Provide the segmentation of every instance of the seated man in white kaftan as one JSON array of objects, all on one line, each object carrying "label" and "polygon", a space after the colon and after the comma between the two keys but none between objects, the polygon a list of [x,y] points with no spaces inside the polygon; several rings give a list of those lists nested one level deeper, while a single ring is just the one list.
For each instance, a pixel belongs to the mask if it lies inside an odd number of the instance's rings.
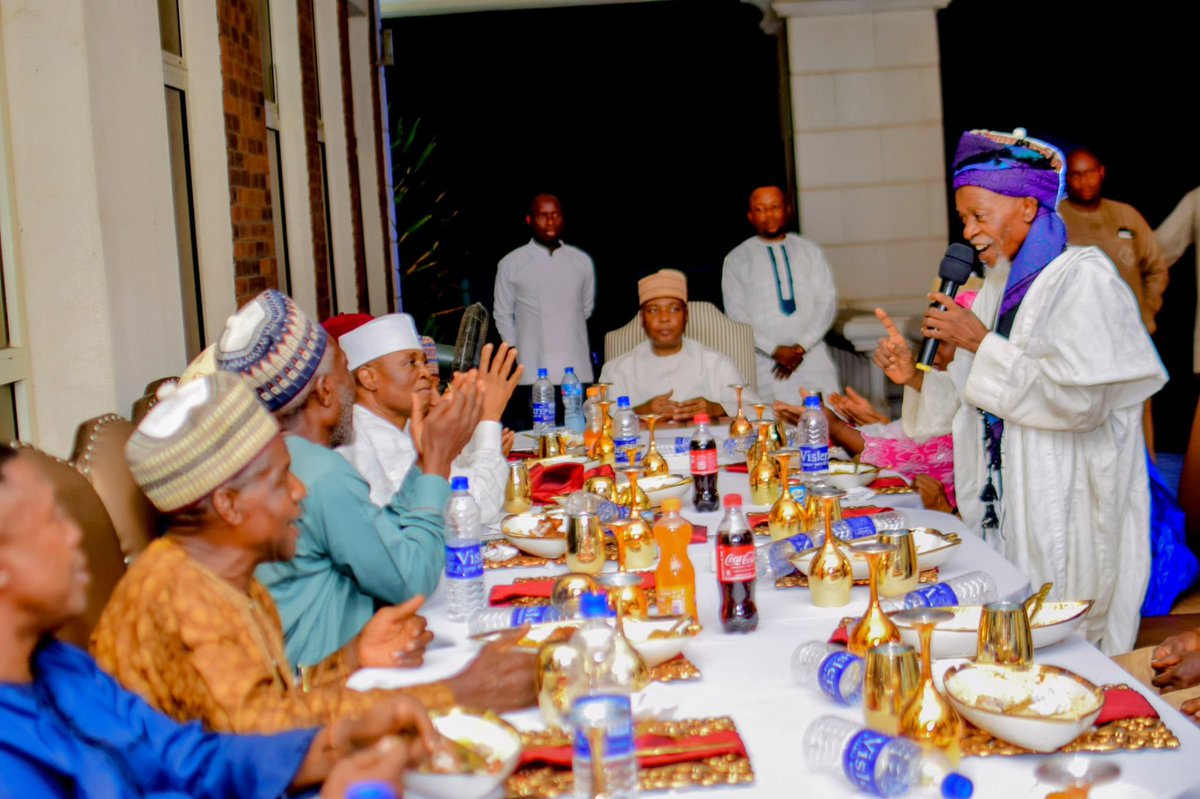
[{"label": "seated man in white kaftan", "polygon": [[[426,367],[426,359],[411,316],[399,313],[382,316],[343,333],[338,339],[355,379],[354,430],[352,441],[336,448],[369,483],[371,502],[386,507],[418,457],[409,429],[415,404],[435,401],[433,380]],[[451,475],[468,477],[470,494],[478,505],[485,523],[499,517],[503,500],[507,466],[503,449],[500,416],[523,370],[514,366],[517,351],[503,344],[492,359],[492,345],[487,344],[481,354],[479,378],[485,389],[482,416],[469,443],[452,464]]]},{"label": "seated man in white kaftan", "polygon": [[1063,193],[1063,158],[1058,151],[1017,131],[1013,135],[974,130],[961,137],[955,158],[954,181],[956,205],[967,238],[986,268],[985,283],[970,311],[938,292],[929,296],[947,310],[932,306],[924,318],[924,335],[958,346],[947,372],[916,372],[908,345],[879,309],[891,336],[880,343],[880,361],[891,378],[905,384],[903,419],[905,432],[917,439],[952,422],[957,502],[964,520],[1038,584],[1052,580],[1055,599],[1096,599],[1084,627],[1088,639],[1110,654],[1132,648],[1151,565],[1149,493],[1141,405],[1166,382],[1164,370],[1146,331],[1133,293],[1100,249],[1067,246],[1066,229],[1056,210]]},{"label": "seated man in white kaftan", "polygon": [[792,208],[778,186],[761,186],[751,193],[747,217],[757,233],[732,250],[724,259],[722,287],[725,312],[731,319],[751,325],[754,332],[758,391],[766,401],[799,402],[801,389],[831,393],[839,390],[838,372],[823,340],[835,318],[837,300],[831,270],[821,249],[816,244],[785,230]]},{"label": "seated man in white kaftan", "polygon": [[[641,320],[648,338],[628,353],[605,364],[599,382],[612,384],[608,396],[628,396],[637,413],[656,413],[673,420],[690,422],[695,414],[706,413],[713,418],[736,413],[736,392],[729,386],[746,383],[730,359],[685,336],[688,310],[686,275],[676,270],[664,269],[639,281],[638,288]],[[742,400],[747,404],[754,404],[757,400],[747,389]]]}]

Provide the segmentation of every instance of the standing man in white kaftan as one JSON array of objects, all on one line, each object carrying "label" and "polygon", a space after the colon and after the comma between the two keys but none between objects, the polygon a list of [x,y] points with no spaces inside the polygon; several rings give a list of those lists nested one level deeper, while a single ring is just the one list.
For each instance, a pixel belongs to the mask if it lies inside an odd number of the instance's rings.
[{"label": "standing man in white kaftan", "polygon": [[1108,654],[1131,649],[1151,568],[1149,493],[1140,406],[1167,378],[1144,326],[1136,298],[1106,256],[1094,247],[1068,247],[1066,228],[1055,209],[1062,196],[1063,158],[1055,149],[1024,135],[974,131],[962,135],[955,158],[956,205],[968,240],[987,269],[985,282],[970,312],[936,291],[930,298],[948,310],[931,307],[924,318],[924,335],[958,346],[946,372],[916,372],[911,351],[881,309],[876,311],[889,331],[876,356],[891,378],[905,384],[903,420],[906,434],[918,438],[952,423],[957,495],[962,517],[1025,573],[1035,586],[1052,580],[1054,599],[1096,599],[1084,624],[1086,636]]},{"label": "standing man in white kaftan", "polygon": [[[610,396],[628,396],[636,412],[659,414],[670,420],[690,422],[696,414],[706,413],[713,419],[736,412],[736,391],[729,386],[747,383],[729,358],[685,336],[688,313],[686,276],[677,270],[664,269],[640,280],[638,286],[641,321],[648,338],[629,352],[605,364],[602,370],[600,383],[611,383]],[[748,389],[742,398],[745,404],[754,404],[758,399]]]},{"label": "standing man in white kaftan", "polygon": [[800,388],[832,393],[839,389],[837,370],[823,339],[835,319],[837,298],[831,270],[820,247],[784,229],[792,211],[780,187],[763,185],[751,193],[747,217],[757,233],[730,252],[724,262],[722,284],[725,312],[731,319],[752,325],[755,338],[758,390],[766,402],[776,399],[786,402],[798,401]]},{"label": "standing man in white kaftan", "polygon": [[[343,332],[338,339],[355,380],[354,429],[352,440],[335,450],[349,461],[370,486],[370,499],[376,505],[387,506],[418,458],[410,431],[415,406],[436,401],[433,379],[426,368],[426,359],[411,316],[400,313],[383,316]],[[519,366],[514,371],[516,352],[503,344],[492,359],[492,345],[487,344],[480,357],[479,380],[485,391],[482,415],[469,442],[451,465],[451,475],[468,477],[470,494],[478,505],[485,523],[500,517],[507,467],[499,418],[521,373]]]}]

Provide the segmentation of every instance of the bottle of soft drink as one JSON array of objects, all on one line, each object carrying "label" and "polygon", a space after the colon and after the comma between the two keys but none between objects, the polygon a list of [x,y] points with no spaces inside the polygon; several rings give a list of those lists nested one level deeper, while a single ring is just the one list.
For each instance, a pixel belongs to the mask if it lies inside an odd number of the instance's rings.
[{"label": "bottle of soft drink", "polygon": [[716,511],[719,506],[717,451],[716,440],[708,429],[709,419],[708,414],[698,414],[693,418],[697,428],[691,439],[690,448],[691,472],[694,484],[694,506],[697,511],[704,512]]},{"label": "bottle of soft drink", "polygon": [[973,784],[967,777],[954,772],[946,756],[935,750],[926,750],[914,742],[863,728],[853,722],[834,716],[822,716],[811,723],[805,731],[802,744],[809,767],[828,774],[841,774],[857,789],[869,795],[881,797],[900,796],[923,786],[934,788],[943,799],[967,799],[973,795]]},{"label": "bottle of soft drink", "polygon": [[744,633],[757,629],[758,613],[754,599],[756,578],[756,556],[752,533],[742,509],[742,497],[738,493],[725,496],[724,504],[726,512],[718,528],[716,548],[717,571],[721,596],[721,618],[724,631]]},{"label": "bottle of soft drink", "polygon": [[467,477],[458,476],[451,479],[452,494],[445,515],[445,567],[448,619],[459,622],[467,621],[472,614],[486,605],[484,587],[481,542],[481,520],[479,508],[469,494],[469,482]]},{"label": "bottle of soft drink", "polygon": [[555,388],[548,378],[548,370],[540,367],[537,371],[537,380],[532,384],[531,394],[533,425],[533,432],[535,436],[546,435],[553,433],[556,427]]},{"label": "bottle of soft drink", "polygon": [[613,416],[613,438],[617,465],[636,465],[636,463],[631,464],[629,458],[629,449],[639,447],[640,431],[639,422],[636,414],[632,409],[629,397],[623,396],[618,398],[617,409]]},{"label": "bottle of soft drink", "polygon": [[561,385],[562,400],[564,408],[564,426],[572,432],[581,434],[584,430],[586,421],[583,412],[583,394],[582,385],[579,379],[575,374],[573,367],[565,367]]},{"label": "bottle of soft drink", "polygon": [[843,647],[818,640],[802,643],[794,650],[791,661],[791,671],[794,684],[807,689],[822,691],[830,698],[842,705],[853,705],[861,702],[863,680],[865,667],[863,659],[852,654]]},{"label": "bottle of soft drink", "polygon": [[804,411],[799,421],[798,429],[802,471],[806,474],[813,474],[829,470],[829,432],[827,420],[822,410],[820,397],[811,394],[804,399]]},{"label": "bottle of soft drink", "polygon": [[942,607],[985,604],[997,601],[998,593],[995,582],[990,575],[982,571],[972,571],[939,583],[923,586],[905,594],[881,600],[881,607],[885,613],[891,613],[901,610],[919,607]]},{"label": "bottle of soft drink", "polygon": [[660,552],[659,563],[656,569],[656,596],[659,614],[663,616],[689,616],[695,620],[699,620],[695,599],[695,572],[687,551],[693,531],[692,525],[680,515],[681,501],[678,497],[668,497],[662,501],[663,514],[653,527],[653,535]]},{"label": "bottle of soft drink", "polygon": [[[629,799],[638,793],[630,685],[610,668],[615,651],[615,631],[608,622],[609,613],[607,597],[603,592],[581,596],[581,607],[584,619],[583,626],[572,636],[570,644],[577,654],[570,676],[571,684],[568,689],[573,697],[571,715],[573,738],[573,771],[576,797],[591,797],[596,795],[593,784],[593,757],[601,757],[606,784],[604,795],[613,799]],[[593,746],[602,747],[602,752],[593,751]]]},{"label": "bottle of soft drink", "polygon": [[549,605],[544,606],[487,608],[478,611],[471,616],[468,623],[468,635],[474,636],[505,629],[516,628],[528,624],[552,623],[560,620],[564,617],[559,608]]}]

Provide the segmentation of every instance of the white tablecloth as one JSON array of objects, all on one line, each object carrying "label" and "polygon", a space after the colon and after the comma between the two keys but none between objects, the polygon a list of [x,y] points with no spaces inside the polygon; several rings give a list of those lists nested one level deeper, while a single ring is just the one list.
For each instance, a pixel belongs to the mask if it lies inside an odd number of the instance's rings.
[{"label": "white tablecloth", "polygon": [[[804,795],[816,797],[851,795],[849,787],[838,778],[811,774],[802,760],[801,734],[811,720],[828,712],[861,722],[861,711],[839,707],[818,694],[792,686],[788,660],[797,643],[829,637],[838,619],[865,610],[867,589],[855,587],[851,603],[842,609],[813,608],[807,590],[759,588],[756,599],[759,609],[759,630],[747,635],[726,635],[720,630],[717,582],[709,567],[708,553],[721,513],[698,514],[684,501],[684,516],[709,528],[710,542],[688,549],[697,571],[697,600],[704,631],[690,644],[687,654],[704,675],[699,681],[667,685],[679,703],[677,717],[732,716],[745,740],[758,781],[752,786],[691,791],[697,799],[756,796],[773,797]],[[1095,798],[1171,797],[1200,782],[1200,729],[1154,697],[1150,698],[1183,744],[1178,751],[1130,753],[1107,756],[1123,768],[1119,783],[1092,792]],[[980,568],[992,574],[1003,598],[1023,598],[1030,590],[1028,579],[951,515],[931,511],[906,509],[912,524],[960,533],[964,541],[958,553],[941,568],[942,579]],[[1004,799],[1046,795],[1052,788],[1038,785],[1032,773],[1040,757],[964,759],[960,771],[975,780],[976,797]],[[1038,650],[1038,661],[1066,667],[1097,684],[1131,682],[1129,676],[1077,635],[1056,646]],[[473,646],[466,640],[466,625],[446,621],[444,600],[436,594],[425,607],[433,631],[460,646],[464,663]],[[489,587],[545,571],[528,569],[487,570],[486,581]],[[722,471],[719,486],[722,493],[746,489],[747,477]],[[536,709],[507,716],[519,728],[537,727],[542,724]],[[944,669],[956,661],[944,661],[934,668]]]}]

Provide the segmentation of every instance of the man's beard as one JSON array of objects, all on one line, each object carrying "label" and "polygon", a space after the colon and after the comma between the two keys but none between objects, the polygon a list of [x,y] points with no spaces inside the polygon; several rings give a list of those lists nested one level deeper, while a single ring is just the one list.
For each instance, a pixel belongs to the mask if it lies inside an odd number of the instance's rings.
[{"label": "man's beard", "polygon": [[341,393],[340,400],[342,404],[341,414],[330,438],[330,447],[335,448],[350,443],[353,437],[353,411],[355,396],[354,385],[350,385]]}]

